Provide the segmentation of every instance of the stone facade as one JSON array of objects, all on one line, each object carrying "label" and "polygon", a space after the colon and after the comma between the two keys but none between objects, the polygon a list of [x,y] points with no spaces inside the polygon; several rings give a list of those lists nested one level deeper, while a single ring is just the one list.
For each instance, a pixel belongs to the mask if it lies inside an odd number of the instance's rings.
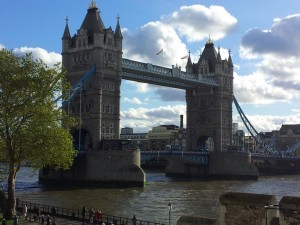
[{"label": "stone facade", "polygon": [[105,139],[119,139],[120,117],[120,91],[122,71],[122,36],[118,18],[115,32],[111,27],[106,28],[102,21],[99,10],[93,0],[87,11],[87,13],[81,26],[73,37],[70,36],[68,21],[62,38],[62,63],[67,71],[67,77],[72,86],[83,77],[86,72],[94,65],[96,65],[96,71],[86,83],[78,95],[73,99],[65,110],[77,117],[80,122],[79,129],[72,132],[74,138],[75,146],[78,145],[77,149],[82,150],[88,150],[83,146],[88,146],[88,149],[98,149],[100,140]]},{"label": "stone facade", "polygon": [[223,151],[226,146],[230,146],[232,143],[232,112],[233,90],[233,65],[230,53],[228,59],[222,60],[220,53],[220,48],[217,52],[211,39],[209,39],[206,44],[198,62],[192,64],[191,60],[189,57],[186,68],[187,73],[197,74],[199,76],[208,75],[218,80],[219,86],[217,87],[207,87],[203,86],[190,90],[186,90],[187,118],[187,150],[200,150],[208,145],[212,145],[214,146],[209,148],[214,151]]}]

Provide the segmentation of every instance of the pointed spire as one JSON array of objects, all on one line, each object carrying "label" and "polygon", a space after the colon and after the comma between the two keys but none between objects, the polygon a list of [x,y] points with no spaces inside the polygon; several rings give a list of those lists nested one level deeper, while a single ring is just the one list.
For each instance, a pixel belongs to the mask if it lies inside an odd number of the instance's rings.
[{"label": "pointed spire", "polygon": [[68,17],[66,17],[66,24],[62,39],[63,40],[67,40],[71,39],[71,37],[68,25],[68,21],[69,21]]},{"label": "pointed spire", "polygon": [[192,66],[192,63],[190,55],[190,51],[189,49],[188,57],[187,66]]},{"label": "pointed spire", "polygon": [[117,23],[115,31],[115,36],[118,38],[123,38],[120,26],[119,22],[120,18],[118,14],[117,19]]},{"label": "pointed spire", "polygon": [[233,64],[231,56],[231,51],[229,48],[228,54],[229,52],[228,62],[231,67],[233,67]]},{"label": "pointed spire", "polygon": [[84,29],[88,31],[91,35],[92,34],[96,31],[98,31],[102,32],[105,28],[104,24],[100,16],[100,12],[99,12],[96,4],[94,0],[92,0],[87,11],[88,11],[80,28],[80,29]]},{"label": "pointed spire", "polygon": [[213,44],[213,40],[211,38],[209,33],[209,37],[206,43],[207,44]]},{"label": "pointed spire", "polygon": [[220,48],[218,45],[218,48],[217,61],[219,63],[223,62],[222,61],[220,53]]}]

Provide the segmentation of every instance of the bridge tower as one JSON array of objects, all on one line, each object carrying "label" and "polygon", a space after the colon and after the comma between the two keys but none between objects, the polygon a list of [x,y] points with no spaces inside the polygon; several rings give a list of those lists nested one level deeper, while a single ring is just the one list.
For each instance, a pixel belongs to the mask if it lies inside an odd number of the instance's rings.
[{"label": "bridge tower", "polygon": [[198,86],[193,89],[186,90],[187,118],[187,149],[194,150],[208,149],[210,151],[222,151],[226,146],[230,146],[232,141],[232,112],[233,90],[233,65],[230,53],[229,54],[228,59],[222,60],[220,53],[220,48],[216,51],[213,41],[209,38],[201,55],[197,63],[192,63],[190,57],[189,58],[186,67],[187,73],[197,74],[198,76],[207,75],[218,80],[219,86],[217,87],[212,87]]},{"label": "bridge tower", "polygon": [[81,121],[78,129],[73,131],[74,143],[77,149],[83,151],[89,149],[99,149],[99,142],[103,139],[112,139],[119,138],[120,116],[120,92],[122,69],[122,36],[118,16],[115,31],[110,27],[106,28],[102,20],[97,6],[93,0],[91,1],[86,15],[81,26],[75,35],[71,37],[67,20],[62,39],[62,63],[68,73],[67,77],[72,86],[94,65],[96,65],[96,71],[93,76],[89,79],[80,92],[70,103],[67,110]]}]

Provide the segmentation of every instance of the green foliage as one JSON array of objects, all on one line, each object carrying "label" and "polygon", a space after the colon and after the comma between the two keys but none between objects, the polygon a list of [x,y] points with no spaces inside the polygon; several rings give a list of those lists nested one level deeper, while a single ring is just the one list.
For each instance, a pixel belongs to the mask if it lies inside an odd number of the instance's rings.
[{"label": "green foliage", "polygon": [[20,165],[25,162],[29,162],[34,167],[39,168],[46,165],[53,166],[57,168],[70,168],[75,154],[72,144],[72,138],[69,132],[70,126],[74,126],[74,120],[57,108],[54,102],[56,94],[69,86],[65,80],[65,72],[61,70],[59,63],[52,68],[50,68],[41,61],[33,61],[31,53],[24,56],[17,56],[12,52],[4,49],[0,51],[0,157],[0,162],[6,162],[18,171]]}]

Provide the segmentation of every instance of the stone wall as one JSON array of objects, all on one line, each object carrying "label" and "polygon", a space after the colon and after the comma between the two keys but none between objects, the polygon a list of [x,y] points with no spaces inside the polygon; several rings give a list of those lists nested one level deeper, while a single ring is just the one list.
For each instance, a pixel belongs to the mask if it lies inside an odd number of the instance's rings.
[{"label": "stone wall", "polygon": [[71,168],[67,170],[56,170],[52,168],[43,168],[39,174],[39,181],[46,184],[63,185],[83,185],[87,186],[102,185],[129,186],[134,186],[143,187],[145,184],[146,176],[140,165],[140,150],[113,150],[109,151],[103,150],[91,150],[76,157]]},{"label": "stone wall", "polygon": [[297,197],[283,196],[279,203],[279,210],[280,214],[279,215],[279,219],[280,225],[299,225],[300,223],[300,197]]},{"label": "stone wall", "polygon": [[[271,205],[275,205],[276,201],[275,196],[271,195],[254,194],[246,193],[242,193],[231,192],[223,194],[220,198],[220,213],[219,224],[222,225],[266,225],[266,215],[265,217],[266,211],[265,206]],[[270,220],[276,216],[276,212],[272,211],[267,212],[271,215],[267,216]]]},{"label": "stone wall", "polygon": [[256,167],[251,163],[251,154],[248,152],[209,152],[209,176],[212,177],[238,178],[243,179],[258,179],[258,171]]},{"label": "stone wall", "polygon": [[278,205],[274,195],[256,194],[250,193],[228,192],[220,196],[220,212],[219,219],[193,216],[183,216],[177,221],[177,225],[300,225],[300,197],[283,196]]}]

